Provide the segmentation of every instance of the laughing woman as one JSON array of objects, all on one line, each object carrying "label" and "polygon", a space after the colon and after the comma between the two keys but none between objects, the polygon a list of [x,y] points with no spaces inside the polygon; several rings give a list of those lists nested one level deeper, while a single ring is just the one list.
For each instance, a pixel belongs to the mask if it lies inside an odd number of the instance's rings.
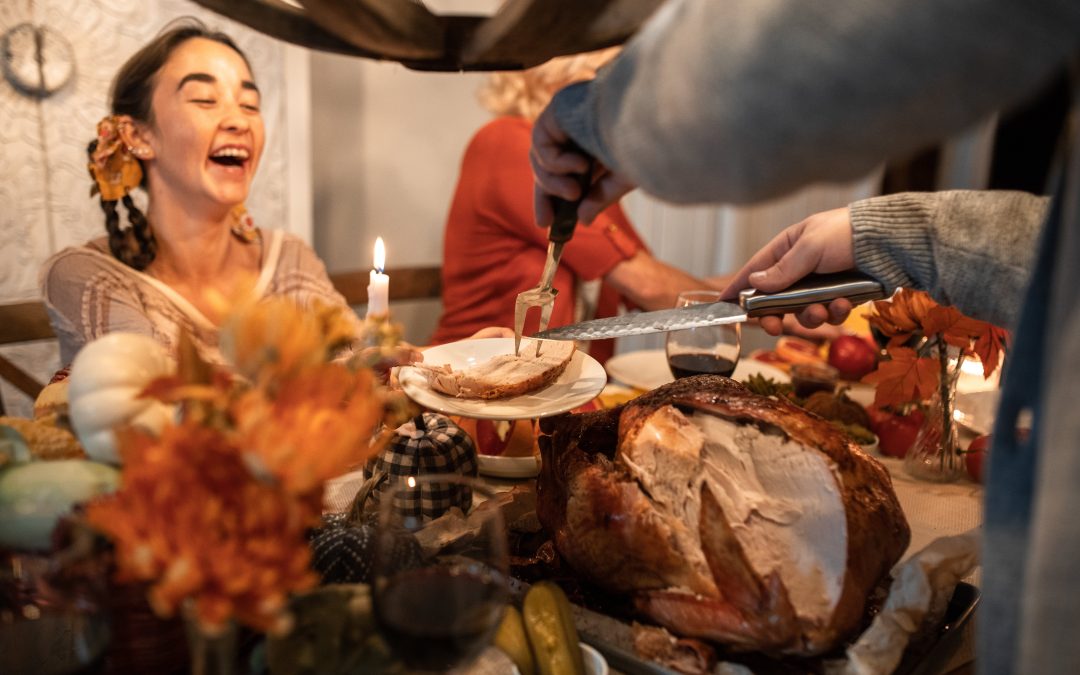
[{"label": "laughing woman", "polygon": [[[90,144],[90,168],[105,216],[106,236],[58,253],[43,265],[41,281],[51,321],[60,341],[62,363],[68,364],[82,345],[109,332],[124,331],[150,335],[174,353],[180,329],[187,330],[204,358],[220,364],[215,297],[234,297],[254,282],[259,296],[288,296],[306,307],[315,301],[344,306],[344,298],[335,291],[318,256],[302,240],[280,231],[255,229],[243,206],[266,141],[258,88],[246,57],[229,37],[190,20],[160,34],[123,64],[111,88],[111,114],[98,125],[98,138]],[[149,194],[144,215],[128,193],[139,186]]]}]

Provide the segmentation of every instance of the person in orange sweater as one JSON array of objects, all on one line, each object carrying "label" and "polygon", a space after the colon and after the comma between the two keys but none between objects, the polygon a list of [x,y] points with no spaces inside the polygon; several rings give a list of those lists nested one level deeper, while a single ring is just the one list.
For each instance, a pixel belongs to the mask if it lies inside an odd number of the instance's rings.
[{"label": "person in orange sweater", "polygon": [[[532,123],[556,90],[573,82],[589,79],[617,50],[612,49],[558,58],[526,71],[491,74],[479,95],[484,106],[498,116],[476,132],[466,150],[444,234],[442,314],[430,343],[437,344],[463,339],[488,326],[513,326],[516,294],[536,285],[546,260],[547,230],[536,227],[533,212],[533,175],[529,160]],[[616,315],[620,304],[647,310],[673,307],[679,291],[712,287],[710,283],[693,277],[654,258],[617,203],[607,208],[591,225],[579,224],[571,241],[566,245],[553,285],[559,292],[549,321],[552,328],[582,319]],[[613,340],[592,342],[588,352],[602,363],[613,354]],[[533,310],[526,323],[525,335],[537,331],[539,311]]]}]

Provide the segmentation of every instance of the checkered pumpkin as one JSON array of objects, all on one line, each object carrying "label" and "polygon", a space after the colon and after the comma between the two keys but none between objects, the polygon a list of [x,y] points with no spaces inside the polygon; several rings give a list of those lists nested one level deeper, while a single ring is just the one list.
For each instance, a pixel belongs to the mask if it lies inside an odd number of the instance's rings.
[{"label": "checkered pumpkin", "polygon": [[[478,475],[477,453],[473,439],[460,427],[444,415],[426,412],[399,426],[388,446],[376,460],[365,468],[365,475],[378,481],[367,497],[376,505],[388,488],[412,476],[439,474],[456,474],[474,477]],[[437,518],[451,508],[456,507],[467,513],[472,506],[472,492],[466,486],[441,484],[424,485],[400,501],[398,507],[403,515],[417,517],[425,521]]]},{"label": "checkered pumpkin", "polygon": [[[353,525],[342,515],[324,516],[324,527],[314,532],[310,544],[312,552],[311,567],[318,572],[324,584],[357,583],[371,583],[373,579],[376,531],[375,526],[369,524]],[[393,568],[408,568],[419,564],[422,558],[419,542],[410,534],[402,532],[395,540],[390,560]]]}]

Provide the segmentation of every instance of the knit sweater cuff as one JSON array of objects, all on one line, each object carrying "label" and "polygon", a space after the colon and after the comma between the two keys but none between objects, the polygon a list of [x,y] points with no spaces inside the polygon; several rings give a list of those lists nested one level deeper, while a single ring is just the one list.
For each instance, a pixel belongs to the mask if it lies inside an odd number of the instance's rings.
[{"label": "knit sweater cuff", "polygon": [[612,166],[612,159],[604,146],[604,142],[598,130],[597,123],[598,116],[594,109],[596,105],[589,82],[578,82],[563,88],[552,99],[550,105],[560,128],[586,152],[597,159],[606,166]]},{"label": "knit sweater cuff", "polygon": [[850,214],[853,231],[854,255],[857,268],[882,282],[890,294],[898,287],[925,289],[933,284],[935,274],[931,228],[934,201],[932,193],[902,193],[858,201],[850,204]]}]

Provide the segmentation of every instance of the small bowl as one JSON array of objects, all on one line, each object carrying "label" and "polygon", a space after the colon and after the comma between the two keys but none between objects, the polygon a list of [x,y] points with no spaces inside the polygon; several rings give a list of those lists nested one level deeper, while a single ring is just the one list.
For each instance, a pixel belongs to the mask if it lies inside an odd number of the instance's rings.
[{"label": "small bowl", "polygon": [[826,364],[793,364],[790,371],[790,377],[794,390],[795,395],[801,398],[806,398],[819,391],[834,392],[839,378],[839,372],[834,368]]},{"label": "small bowl", "polygon": [[879,455],[880,438],[875,434],[871,443],[859,443],[860,448],[865,452],[872,454]]},{"label": "small bowl", "polygon": [[586,675],[609,675],[609,666],[605,659],[598,650],[587,644],[582,642],[580,645],[584,662]]}]

